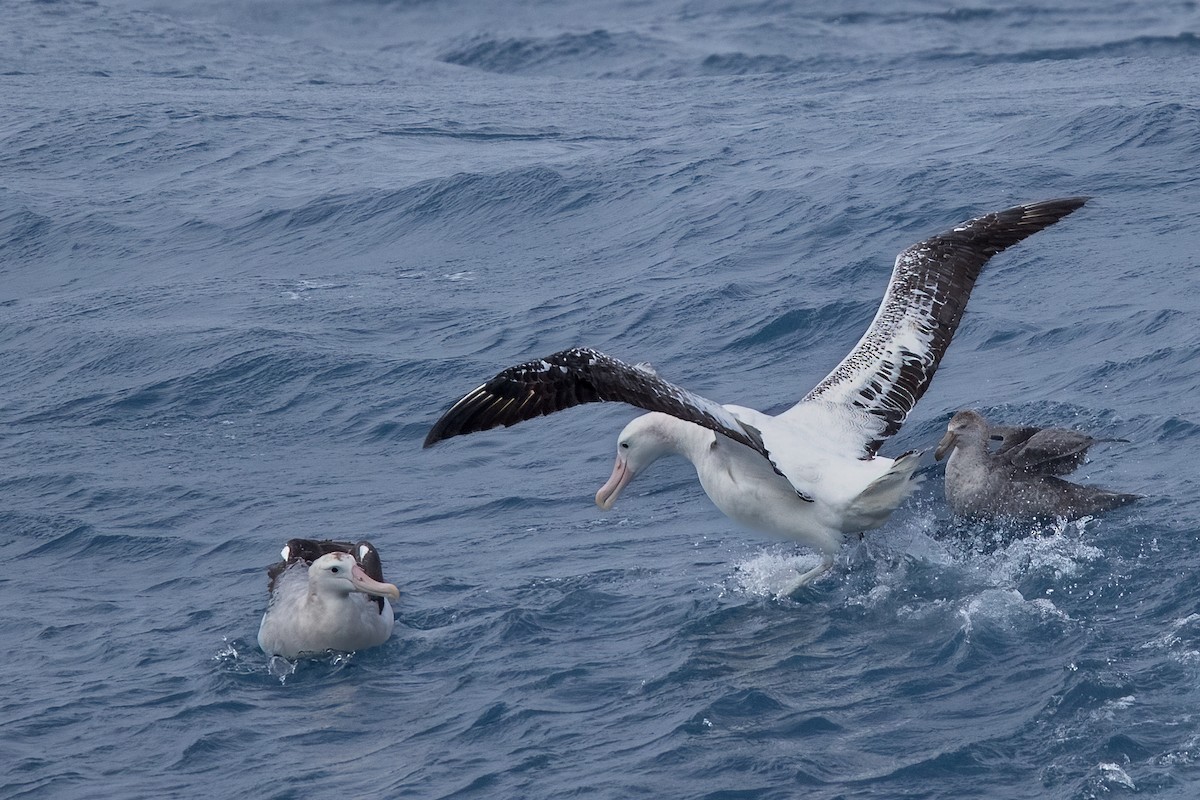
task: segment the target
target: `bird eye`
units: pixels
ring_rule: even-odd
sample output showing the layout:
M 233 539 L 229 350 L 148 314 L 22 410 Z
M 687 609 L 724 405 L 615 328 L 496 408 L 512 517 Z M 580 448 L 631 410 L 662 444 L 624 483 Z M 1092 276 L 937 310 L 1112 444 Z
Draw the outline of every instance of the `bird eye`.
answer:
M 619 446 L 623 449 L 628 449 L 630 445 L 629 444 L 628 442 L 620 442 Z
M 331 572 L 335 574 L 339 573 L 339 567 L 336 567 L 336 566 L 331 568 Z

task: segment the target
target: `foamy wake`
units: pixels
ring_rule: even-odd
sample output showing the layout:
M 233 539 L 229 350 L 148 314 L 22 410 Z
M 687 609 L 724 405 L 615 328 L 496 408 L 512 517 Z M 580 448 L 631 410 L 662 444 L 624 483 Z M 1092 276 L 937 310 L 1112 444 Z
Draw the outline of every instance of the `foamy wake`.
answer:
M 821 561 L 821 557 L 811 553 L 790 554 L 776 550 L 762 550 L 747 559 L 735 564 L 723 590 L 731 593 L 763 598 L 781 598 L 786 590 L 795 580 L 797 575 L 816 567 Z
M 960 617 L 966 634 L 982 622 L 1008 626 L 1021 619 L 1069 621 L 1069 617 L 1055 605 L 1053 588 L 1034 598 L 1023 595 L 1020 586 L 1030 575 L 1042 575 L 1055 583 L 1076 575 L 1084 565 L 1103 557 L 1103 551 L 1086 541 L 1085 532 L 1091 518 L 1042 526 L 1009 541 L 976 548 L 972 544 L 935 538 L 936 521 L 922 514 L 902 521 L 900 527 L 886 534 L 869 534 L 865 540 L 846 546 L 832 572 L 811 584 L 812 591 L 844 594 L 844 604 L 872 608 L 894 604 L 898 616 L 908 618 L 953 613 Z M 817 566 L 820 556 L 782 544 L 771 544 L 736 562 L 722 585 L 723 593 L 780 600 L 797 574 Z

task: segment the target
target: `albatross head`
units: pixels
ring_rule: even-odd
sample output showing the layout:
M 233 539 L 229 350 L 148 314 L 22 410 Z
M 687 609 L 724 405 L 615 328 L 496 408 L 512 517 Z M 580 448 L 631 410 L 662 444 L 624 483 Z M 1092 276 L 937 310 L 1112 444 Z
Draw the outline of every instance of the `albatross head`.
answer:
M 947 427 L 947 431 L 938 444 L 934 454 L 936 460 L 941 460 L 953 451 L 960 441 L 964 440 L 969 441 L 973 439 L 986 439 L 988 428 L 987 420 L 980 414 L 972 410 L 961 410 L 954 414 Z
M 341 552 L 332 552 L 317 558 L 309 568 L 309 586 L 319 592 L 336 593 L 346 595 L 355 592 L 398 600 L 400 592 L 394 584 L 379 582 L 368 576 L 352 555 Z
M 636 418 L 623 429 L 618 438 L 616 461 L 611 477 L 597 492 L 595 500 L 600 509 L 609 510 L 624 487 L 640 472 L 663 455 L 678 449 L 673 432 L 678 419 L 662 413 L 652 412 Z

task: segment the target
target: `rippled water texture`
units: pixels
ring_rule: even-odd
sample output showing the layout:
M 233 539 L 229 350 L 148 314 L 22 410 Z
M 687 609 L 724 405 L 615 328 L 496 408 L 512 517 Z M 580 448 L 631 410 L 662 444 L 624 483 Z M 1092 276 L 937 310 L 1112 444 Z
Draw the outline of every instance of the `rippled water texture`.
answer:
M 1194 453 L 1200 441 L 1196 207 L 1200 207 L 1200 15 L 1194 2 L 936 3 L 524 2 L 9 0 L 0 25 L 0 456 L 0 633 L 6 642 L 0 710 L 0 796 L 18 798 L 174 797 L 637 798 L 1188 798 L 1200 793 L 1200 514 Z M 660 461 L 606 514 L 592 504 L 631 409 L 598 405 L 421 450 L 421 440 L 442 409 L 500 368 L 580 343 L 654 366 L 667 378 L 713 398 L 778 412 L 815 385 L 855 342 L 873 315 L 897 251 L 972 215 L 1027 201 L 1082 193 L 1095 198 L 1082 210 L 990 263 L 934 385 L 884 454 L 934 446 L 953 410 L 975 406 L 995 420 L 1066 426 L 1131 441 L 1098 447 L 1079 479 L 1148 496 L 1106 517 L 1034 530 L 953 522 L 942 501 L 941 468 L 926 455 L 925 482 L 884 528 L 846 546 L 834 572 L 790 600 L 777 593 L 813 553 L 738 528 L 710 505 L 686 462 Z M 401 594 L 393 639 L 377 649 L 297 663 L 271 662 L 254 645 L 269 564 L 288 537 L 371 538 Z

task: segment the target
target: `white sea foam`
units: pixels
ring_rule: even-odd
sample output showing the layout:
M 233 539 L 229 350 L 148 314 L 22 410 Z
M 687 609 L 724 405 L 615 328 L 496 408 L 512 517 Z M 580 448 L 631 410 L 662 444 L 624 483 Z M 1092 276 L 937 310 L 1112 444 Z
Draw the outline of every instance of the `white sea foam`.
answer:
M 847 585 L 845 603 L 870 609 L 896 602 L 898 617 L 917 619 L 949 613 L 959 616 L 967 633 L 980 623 L 987 622 L 1008 626 L 1025 619 L 1037 623 L 1070 621 L 1070 617 L 1054 602 L 1054 588 L 1047 589 L 1045 596 L 1026 597 L 1019 586 L 1030 574 L 1047 573 L 1055 582 L 1078 574 L 1083 565 L 1103 557 L 1103 551 L 1083 539 L 1088 520 L 1043 526 L 1031 534 L 986 553 L 933 537 L 937 527 L 932 515 L 920 514 L 901 520 L 898 529 L 888 532 L 886 542 L 892 549 L 881 546 L 879 534 L 868 536 L 845 547 L 832 573 L 812 585 L 821 592 L 840 581 Z M 735 563 L 724 584 L 723 590 L 755 597 L 779 598 L 796 575 L 819 564 L 820 556 L 808 551 L 790 551 L 787 545 L 770 545 Z
M 774 598 L 782 597 L 786 589 L 795 582 L 796 575 L 813 568 L 821 562 L 820 556 L 812 553 L 794 554 L 787 554 L 772 550 L 763 550 L 742 561 L 735 564 L 727 583 L 734 592 L 751 596 Z M 829 578 L 822 578 L 818 582 L 824 582 Z
M 1098 765 L 1103 782 L 1108 785 L 1115 786 L 1119 786 L 1136 791 L 1137 788 L 1135 783 L 1125 770 L 1119 764 L 1108 762 L 1103 762 Z
M 1196 646 L 1200 638 L 1200 614 L 1189 614 L 1170 623 L 1168 629 L 1142 644 L 1139 649 L 1162 651 L 1171 659 L 1179 663 L 1196 666 L 1200 664 L 1200 650 Z

